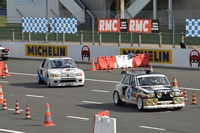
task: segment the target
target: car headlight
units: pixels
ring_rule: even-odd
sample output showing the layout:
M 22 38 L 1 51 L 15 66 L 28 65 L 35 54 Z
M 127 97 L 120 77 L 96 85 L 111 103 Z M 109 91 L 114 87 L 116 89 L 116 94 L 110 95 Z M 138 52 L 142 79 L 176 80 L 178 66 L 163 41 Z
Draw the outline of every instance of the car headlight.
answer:
M 173 102 L 174 100 L 174 104 L 180 104 L 184 103 L 185 99 L 184 101 L 184 97 L 174 97 Z
M 52 78 L 56 77 L 60 77 L 60 75 L 58 74 L 52 74 Z
M 159 99 L 153 99 L 152 104 L 155 105 L 157 104 L 158 100 Z
M 147 105 L 151 105 L 152 103 L 152 99 L 147 99 L 146 102 Z
M 175 96 L 175 92 L 170 92 L 170 97 L 174 97 Z
M 160 98 L 162 97 L 162 93 L 158 92 L 160 93 L 157 93 L 157 97 Z
M 80 73 L 76 73 L 76 76 L 83 76 L 82 72 L 78 72 Z

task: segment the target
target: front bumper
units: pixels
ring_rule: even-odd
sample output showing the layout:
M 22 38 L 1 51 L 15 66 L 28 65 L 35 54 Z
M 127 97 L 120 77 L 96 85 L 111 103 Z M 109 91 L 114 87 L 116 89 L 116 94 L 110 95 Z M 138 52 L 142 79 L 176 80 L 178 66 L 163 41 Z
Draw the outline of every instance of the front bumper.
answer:
M 75 86 L 84 85 L 84 79 L 82 78 L 78 78 L 76 79 L 64 79 L 66 80 L 58 79 L 50 79 L 50 82 L 51 86 Z
M 161 105 L 149 106 L 145 106 L 142 108 L 147 109 L 155 109 L 168 108 L 174 108 L 181 107 L 185 107 L 185 104 L 171 104 L 167 105 Z

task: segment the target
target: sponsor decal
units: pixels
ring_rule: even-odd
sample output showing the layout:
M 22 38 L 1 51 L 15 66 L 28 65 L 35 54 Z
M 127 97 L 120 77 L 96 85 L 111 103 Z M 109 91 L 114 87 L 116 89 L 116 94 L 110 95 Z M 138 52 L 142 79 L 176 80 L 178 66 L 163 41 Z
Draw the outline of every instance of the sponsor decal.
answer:
M 128 48 L 120 48 L 120 55 L 126 55 L 130 53 L 139 54 L 147 53 L 150 54 L 150 62 L 153 63 L 168 64 L 172 64 L 172 50 L 160 50 L 148 49 L 144 49 Z
M 90 61 L 90 48 L 86 45 L 85 44 L 82 48 L 81 53 L 82 61 Z
M 196 50 L 192 50 L 189 55 L 189 59 L 190 67 L 200 67 L 200 55 L 199 51 Z
M 126 90 L 126 99 L 131 100 L 132 87 L 131 89 L 130 85 Z
M 50 45 L 34 44 L 26 44 L 25 47 L 25 55 L 28 56 L 34 56 L 47 57 L 62 56 L 68 56 L 68 47 L 66 46 Z

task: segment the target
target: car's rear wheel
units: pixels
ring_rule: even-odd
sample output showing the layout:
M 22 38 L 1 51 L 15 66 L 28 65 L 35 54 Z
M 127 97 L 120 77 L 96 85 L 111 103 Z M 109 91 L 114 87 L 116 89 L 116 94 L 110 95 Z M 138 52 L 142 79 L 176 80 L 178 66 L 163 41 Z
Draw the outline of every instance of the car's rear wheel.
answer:
M 117 91 L 115 91 L 113 95 L 113 98 L 114 104 L 118 106 L 123 105 L 126 103 L 122 101 L 119 97 L 119 95 Z
M 139 98 L 138 96 L 137 102 L 137 106 L 139 111 L 142 111 L 143 109 L 143 100 L 141 96 Z

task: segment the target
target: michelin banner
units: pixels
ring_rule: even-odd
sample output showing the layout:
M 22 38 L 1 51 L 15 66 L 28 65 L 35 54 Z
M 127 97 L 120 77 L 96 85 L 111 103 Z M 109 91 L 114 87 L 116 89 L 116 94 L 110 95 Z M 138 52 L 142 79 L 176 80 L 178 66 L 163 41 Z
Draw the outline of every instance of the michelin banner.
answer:
M 68 56 L 74 59 L 75 61 L 88 62 L 90 63 L 93 57 L 94 58 L 96 63 L 97 61 L 97 57 L 100 56 L 108 56 L 127 54 L 131 52 L 135 54 L 146 53 L 150 53 L 151 57 L 150 62 L 151 65 L 158 66 L 182 67 L 193 68 L 200 68 L 200 49 L 180 49 L 176 48 L 166 49 L 162 48 L 154 49 L 150 49 L 144 48 L 146 49 L 135 47 L 129 47 L 107 46 L 102 46 L 88 45 L 72 44 L 74 45 L 66 44 L 35 44 L 31 43 L 15 42 L 1 42 L 1 45 L 10 49 L 10 57 L 18 58 L 35 59 L 43 59 L 47 57 L 53 57 Z

